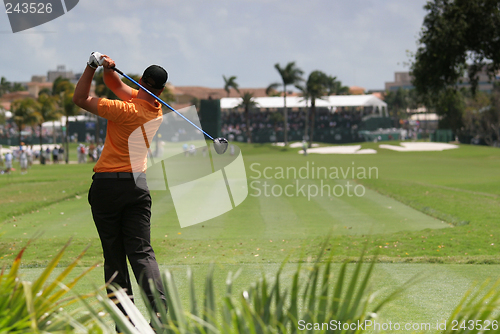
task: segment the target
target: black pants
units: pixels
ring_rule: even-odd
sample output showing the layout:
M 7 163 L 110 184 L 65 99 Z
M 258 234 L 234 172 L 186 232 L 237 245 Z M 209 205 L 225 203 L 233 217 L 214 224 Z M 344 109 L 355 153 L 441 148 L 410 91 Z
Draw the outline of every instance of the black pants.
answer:
M 93 217 L 102 245 L 104 260 L 104 271 L 106 283 L 117 273 L 112 282 L 120 287 L 125 288 L 133 301 L 131 283 L 126 260 L 128 258 L 138 284 L 142 287 L 152 306 L 157 310 L 149 283 L 149 279 L 153 280 L 165 306 L 165 295 L 161 281 L 160 273 L 150 241 L 151 198 L 145 178 L 140 177 L 136 186 L 134 179 L 99 179 L 95 178 L 90 188 L 88 198 L 91 208 Z M 120 304 L 120 309 L 124 311 Z

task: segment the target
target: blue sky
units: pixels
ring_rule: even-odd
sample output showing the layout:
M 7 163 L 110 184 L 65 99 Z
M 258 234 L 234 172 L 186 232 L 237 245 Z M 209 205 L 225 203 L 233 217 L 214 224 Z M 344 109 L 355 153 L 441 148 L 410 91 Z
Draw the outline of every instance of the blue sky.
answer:
M 10 81 L 29 81 L 32 75 L 41 75 L 61 64 L 76 73 L 83 71 L 90 52 L 97 51 L 107 54 L 117 62 L 117 67 L 128 73 L 140 74 L 150 64 L 161 64 L 169 73 L 171 83 L 178 86 L 189 85 L 219 87 L 223 85 L 222 75 L 235 75 L 240 87 L 263 87 L 280 80 L 273 64 L 294 61 L 307 74 L 316 69 L 335 76 L 345 84 L 361 86 L 367 89 L 383 89 L 384 82 L 393 80 L 394 72 L 408 70 L 403 64 L 409 60 L 407 51 L 416 51 L 416 41 L 425 15 L 424 0 L 353 0 L 349 1 L 331 0 L 183 0 L 105 0 L 80 0 L 79 4 L 65 15 L 45 24 L 13 35 L 5 11 L 0 13 L 0 76 L 4 76 Z

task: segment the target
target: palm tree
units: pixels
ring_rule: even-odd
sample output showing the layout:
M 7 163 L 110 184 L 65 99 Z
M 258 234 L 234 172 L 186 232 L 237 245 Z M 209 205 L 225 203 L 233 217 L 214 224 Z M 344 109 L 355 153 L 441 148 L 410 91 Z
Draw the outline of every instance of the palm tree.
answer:
M 278 124 L 283 121 L 283 114 L 279 112 L 273 112 L 271 113 L 270 114 L 270 120 L 273 124 L 275 136 L 275 144 L 277 141 L 277 136 L 278 128 Z
M 69 116 L 73 116 L 78 114 L 79 108 L 74 104 L 72 100 L 75 88 L 73 84 L 67 79 L 60 77 L 54 81 L 52 94 L 55 96 L 58 96 L 60 109 L 66 117 L 65 156 L 66 165 L 69 163 Z
M 309 102 L 310 98 L 309 93 L 306 86 L 300 85 L 296 85 L 296 87 L 301 93 L 303 98 L 306 103 L 306 108 L 305 123 L 303 140 L 304 140 L 308 141 L 309 139 L 308 135 L 309 125 L 309 117 L 310 119 L 309 112 Z
M 285 145 L 288 145 L 288 114 L 286 104 L 287 89 L 286 89 L 288 85 L 293 85 L 298 83 L 304 79 L 301 78 L 303 71 L 297 67 L 296 68 L 295 62 L 289 62 L 283 69 L 277 62 L 275 65 L 276 70 L 278 71 L 282 79 L 282 83 L 274 83 L 269 86 L 266 91 L 271 91 L 281 85 L 283 86 L 284 98 L 284 141 Z
M 176 97 L 173 92 L 170 88 L 169 85 L 165 85 L 163 92 L 160 94 L 159 98 L 165 102 L 169 103 L 174 102 L 176 101 Z M 137 81 L 139 81 L 138 79 Z
M 61 115 L 57 110 L 57 102 L 55 97 L 50 95 L 44 92 L 38 96 L 39 109 L 37 111 L 39 121 L 38 125 L 40 130 L 39 137 L 40 146 L 41 148 L 43 143 L 42 128 L 42 123 L 49 121 L 54 121 L 60 119 Z
M 25 91 L 26 89 L 24 85 L 20 83 L 16 82 L 14 83 L 13 83 L 12 87 L 11 92 L 21 91 Z
M 6 93 L 10 92 L 12 87 L 11 82 L 9 82 L 6 78 L 2 76 L 0 79 L 0 96 L 1 96 Z
M 0 108 L 0 125 L 4 125 L 6 122 L 5 109 L 1 107 Z
M 281 93 L 275 89 L 280 85 L 276 83 L 274 83 L 276 84 L 271 84 L 271 85 L 267 87 L 265 92 L 267 96 L 274 97 L 282 96 L 281 95 Z
M 73 91 L 67 91 L 61 93 L 61 105 L 63 110 L 66 117 L 66 135 L 65 142 L 66 146 L 65 153 L 65 160 L 67 165 L 69 162 L 69 116 L 73 116 L 79 113 L 80 108 L 75 105 L 73 101 L 74 89 L 73 87 Z
M 336 76 L 327 76 L 327 95 L 345 95 L 349 94 L 349 87 L 347 86 L 342 86 L 342 82 L 338 81 Z
M 384 99 L 387 104 L 388 108 L 392 114 L 391 116 L 398 122 L 401 115 L 406 113 L 408 106 L 408 101 L 407 96 L 408 91 L 400 88 L 396 91 L 388 91 Z
M 252 142 L 250 127 L 250 121 L 249 117 L 250 109 L 251 109 L 257 106 L 257 104 L 255 100 L 254 99 L 253 93 L 248 92 L 244 92 L 242 96 L 241 94 L 242 101 L 239 105 L 234 108 L 238 108 L 243 107 L 245 111 L 246 129 L 247 140 L 249 143 Z
M 324 73 L 320 71 L 314 71 L 310 73 L 305 86 L 298 86 L 305 96 L 309 98 L 311 102 L 310 123 L 310 133 L 309 142 L 308 146 L 311 148 L 314 134 L 315 121 L 316 107 L 316 99 L 319 99 L 323 96 L 327 95 L 328 91 L 328 87 L 329 77 Z
M 30 126 L 36 124 L 40 121 L 38 112 L 39 108 L 39 105 L 37 101 L 31 98 L 24 98 L 26 99 L 15 100 L 11 106 L 11 110 L 13 114 L 13 118 L 18 128 L 19 134 L 19 145 L 22 141 L 22 131 L 26 125 Z
M 239 94 L 239 86 L 236 82 L 237 77 L 236 76 L 232 76 L 228 78 L 223 75 L 224 83 L 224 89 L 227 93 L 227 97 L 229 97 L 230 93 L 230 88 L 232 88 L 236 90 Z
M 194 105 L 198 113 L 199 113 L 200 109 L 200 103 L 201 103 L 199 98 L 195 97 L 193 97 L 190 101 L 191 104 Z

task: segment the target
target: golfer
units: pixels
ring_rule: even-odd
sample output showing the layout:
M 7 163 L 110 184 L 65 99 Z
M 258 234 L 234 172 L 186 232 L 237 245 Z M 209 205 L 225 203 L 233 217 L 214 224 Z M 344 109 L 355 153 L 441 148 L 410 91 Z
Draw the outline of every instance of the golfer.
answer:
M 75 89 L 73 100 L 76 105 L 92 113 L 108 120 L 106 142 L 100 158 L 94 167 L 93 180 L 88 197 L 93 217 L 103 248 L 105 280 L 126 289 L 132 300 L 132 288 L 126 260 L 128 258 L 136 279 L 144 291 L 154 309 L 158 310 L 148 280 L 153 281 L 165 305 L 165 295 L 161 282 L 159 269 L 150 240 L 151 197 L 143 174 L 135 181 L 133 177 L 128 144 L 128 138 L 133 131 L 150 121 L 157 118 L 161 124 L 162 110 L 157 100 L 143 90 L 135 90 L 123 83 L 113 69 L 116 63 L 105 55 L 95 52 L 90 57 L 88 64 Z M 163 90 L 169 74 L 161 67 L 152 65 L 144 71 L 140 83 L 158 97 Z M 95 71 L 101 64 L 104 69 L 104 83 L 122 101 L 90 97 L 89 92 Z M 147 152 L 144 152 L 143 173 L 146 168 Z

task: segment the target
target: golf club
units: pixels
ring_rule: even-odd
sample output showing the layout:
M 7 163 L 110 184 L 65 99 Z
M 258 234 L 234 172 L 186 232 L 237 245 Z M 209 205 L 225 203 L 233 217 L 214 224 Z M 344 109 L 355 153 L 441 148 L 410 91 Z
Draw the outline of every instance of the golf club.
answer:
M 226 152 L 228 146 L 228 142 L 226 138 L 218 137 L 220 138 L 214 138 L 184 116 L 177 111 L 168 104 L 159 98 L 159 97 L 152 93 L 147 89 L 132 78 L 121 71 L 115 67 L 113 67 L 113 70 L 129 80 L 138 86 L 162 104 L 181 117 L 203 133 L 204 134 L 213 141 L 215 151 L 219 154 L 222 154 Z

